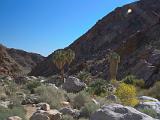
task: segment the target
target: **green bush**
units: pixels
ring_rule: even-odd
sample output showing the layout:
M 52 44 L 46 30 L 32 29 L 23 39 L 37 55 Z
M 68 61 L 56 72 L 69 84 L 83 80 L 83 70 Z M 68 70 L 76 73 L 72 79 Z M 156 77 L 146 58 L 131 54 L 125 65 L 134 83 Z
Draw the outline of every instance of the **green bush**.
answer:
M 150 96 L 151 96 L 160 100 L 160 92 L 159 94 L 160 88 L 160 82 L 156 82 L 153 87 L 152 87 L 148 90 L 146 90 L 144 94 Z
M 91 74 L 88 72 L 84 71 L 80 71 L 77 76 L 77 77 L 88 85 L 91 81 Z
M 99 79 L 97 80 L 96 80 L 90 84 L 87 90 L 87 92 L 88 92 L 93 95 L 101 96 L 105 96 L 107 93 L 107 87 L 108 83 L 105 81 L 107 80 L 103 80 Z
M 13 107 L 12 109 L 8 109 L 6 108 L 0 107 L 0 120 L 4 120 L 8 117 L 13 116 L 18 116 L 22 118 L 24 120 L 26 120 L 25 116 L 25 112 L 26 112 L 23 107 Z
M 38 81 L 29 81 L 31 82 L 27 83 L 26 87 L 28 88 L 26 89 L 29 89 L 31 93 L 34 93 L 34 89 L 41 85 L 42 84 Z
M 135 84 L 136 77 L 132 75 L 128 75 L 130 76 L 126 76 L 122 81 L 126 84 L 136 85 Z
M 85 118 L 79 118 L 81 119 L 77 119 L 80 120 L 90 120 Z
M 45 102 L 49 104 L 50 104 L 51 108 L 58 109 L 62 107 L 62 106 L 61 102 L 64 101 L 66 101 L 64 96 L 65 92 L 65 91 L 58 89 L 58 90 L 55 88 L 51 86 L 46 86 L 42 85 L 44 86 L 39 86 L 39 87 L 35 89 L 35 94 L 38 94 L 40 96 L 40 100 L 41 102 Z
M 68 115 L 64 115 L 62 119 L 63 120 L 74 120 L 72 116 Z
M 88 94 L 84 91 L 80 91 L 82 92 L 76 94 L 75 96 L 71 101 L 72 106 L 77 109 L 79 109 L 84 106 L 87 102 L 89 102 L 91 99 Z
M 98 108 L 99 110 L 100 106 L 95 104 L 96 103 L 90 102 L 88 104 L 87 102 L 81 110 L 81 114 L 82 112 L 83 117 L 88 118 L 90 117 L 92 113 L 94 113 Z
M 137 87 L 144 88 L 145 87 L 145 83 L 144 80 L 140 79 L 137 79 L 136 76 L 130 75 L 128 76 L 127 76 L 123 79 L 121 80 L 126 84 L 128 84 L 133 85 Z
M 155 110 L 151 109 L 143 109 L 139 110 L 139 111 L 148 115 L 154 118 L 158 118 L 158 115 Z

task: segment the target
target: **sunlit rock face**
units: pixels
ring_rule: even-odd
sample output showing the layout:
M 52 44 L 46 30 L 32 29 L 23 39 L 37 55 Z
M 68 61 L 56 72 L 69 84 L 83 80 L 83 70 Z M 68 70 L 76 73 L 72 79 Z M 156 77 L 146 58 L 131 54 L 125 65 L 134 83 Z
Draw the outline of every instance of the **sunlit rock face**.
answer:
M 129 4 L 122 7 L 117 8 L 112 12 L 107 15 L 100 20 L 87 32 L 65 49 L 69 48 L 75 51 L 76 55 L 76 59 L 75 60 L 70 67 L 70 74 L 74 74 L 82 70 L 86 69 L 94 75 L 96 76 L 100 76 L 106 79 L 109 79 L 109 71 L 108 73 L 109 68 L 108 63 L 105 59 L 108 53 L 108 49 L 111 49 L 118 53 L 121 57 L 121 62 L 119 66 L 117 78 L 120 79 L 129 74 L 133 74 L 146 81 L 147 86 L 151 86 L 156 80 L 160 79 L 160 63 L 155 61 L 160 61 L 159 55 L 160 53 L 160 20 L 159 16 L 160 14 L 160 0 L 140 0 L 140 1 Z M 42 62 L 32 70 L 31 75 L 43 75 L 48 76 L 54 74 L 58 70 L 54 66 L 52 62 L 52 54 L 43 62 Z M 139 69 L 139 73 L 137 73 L 136 69 L 133 68 L 138 65 L 143 59 L 147 62 L 143 67 Z M 150 71 L 152 72 L 150 74 L 145 74 L 144 71 L 147 73 Z

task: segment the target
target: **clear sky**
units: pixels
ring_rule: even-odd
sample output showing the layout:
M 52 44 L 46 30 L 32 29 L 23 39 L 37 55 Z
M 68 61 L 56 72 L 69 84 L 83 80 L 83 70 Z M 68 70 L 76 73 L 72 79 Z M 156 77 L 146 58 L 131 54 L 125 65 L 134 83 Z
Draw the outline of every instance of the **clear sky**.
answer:
M 83 34 L 89 29 L 100 19 L 117 7 L 124 5 L 124 4 L 132 2 L 136 0 L 0 0 L 0 43 L 4 44 L 5 46 L 15 48 L 22 49 L 29 52 L 34 52 L 39 53 L 45 56 L 49 55 L 52 52 L 57 49 L 66 47 Z

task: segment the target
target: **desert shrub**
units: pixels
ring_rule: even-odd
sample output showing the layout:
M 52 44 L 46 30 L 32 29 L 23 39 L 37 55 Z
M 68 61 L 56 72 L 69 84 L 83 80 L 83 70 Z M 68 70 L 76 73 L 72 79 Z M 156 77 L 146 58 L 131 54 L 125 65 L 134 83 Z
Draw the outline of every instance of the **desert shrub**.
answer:
M 100 105 L 96 105 L 95 103 L 91 102 L 87 103 L 83 106 L 85 107 L 82 107 L 81 112 L 81 114 L 84 116 L 82 117 L 89 118 L 90 117 L 92 113 L 93 113 L 98 109 L 100 108 Z
M 88 72 L 84 71 L 80 71 L 77 76 L 78 78 L 87 84 L 89 84 L 91 81 L 91 74 Z
M 81 119 L 77 119 L 80 120 L 90 120 L 85 118 L 79 118 Z
M 137 80 L 135 84 L 136 84 L 137 87 L 141 88 L 145 88 L 145 81 L 143 80 Z
M 152 86 L 149 90 L 145 90 L 145 93 L 144 94 L 148 96 L 151 96 L 160 100 L 160 92 L 159 94 L 160 88 L 160 82 L 156 82 L 153 87 Z
M 23 120 L 27 120 L 25 118 L 25 112 L 26 112 L 23 107 L 13 107 L 12 109 L 8 109 L 6 108 L 0 107 L 0 120 L 4 120 L 8 117 L 13 116 L 18 116 L 22 118 Z
M 72 106 L 77 109 L 79 109 L 85 105 L 85 103 L 89 102 L 91 99 L 88 94 L 84 91 L 79 92 L 81 93 L 77 93 L 71 102 Z
M 130 75 L 128 76 L 127 76 L 123 79 L 121 80 L 126 84 L 128 84 L 133 85 L 137 87 L 144 88 L 145 87 L 145 83 L 144 80 L 140 79 L 137 79 L 136 76 Z
M 122 104 L 132 106 L 136 106 L 134 105 L 138 104 L 138 100 L 136 98 L 136 89 L 133 85 L 129 85 L 124 83 L 121 83 L 117 89 L 116 92 L 117 97 L 119 98 L 122 103 Z
M 7 96 L 3 87 L 1 85 L 0 87 L 0 100 L 1 100 L 5 101 L 7 98 Z
M 38 81 L 29 81 L 31 82 L 27 83 L 26 87 L 28 88 L 26 89 L 29 89 L 31 93 L 34 93 L 34 89 L 41 85 L 42 84 Z
M 154 118 L 158 118 L 158 115 L 156 111 L 152 109 L 140 109 L 139 111 L 148 115 Z
M 3 88 L 3 90 L 4 90 L 6 95 L 11 96 L 15 94 L 19 89 L 17 83 L 16 85 L 13 81 L 10 81 L 6 82 Z
M 62 119 L 63 120 L 74 120 L 72 116 L 68 115 L 64 115 Z
M 117 88 L 119 86 L 120 82 L 116 80 L 112 79 L 110 82 L 113 86 Z
M 87 93 L 88 91 L 91 95 L 104 96 L 107 94 L 107 87 L 108 83 L 104 80 L 99 79 L 97 80 L 96 80 L 89 85 L 87 89 Z
M 50 104 L 51 108 L 58 109 L 61 107 L 62 107 L 62 106 L 61 102 L 64 101 L 65 101 L 65 97 L 64 96 L 65 92 L 63 90 L 54 88 L 55 87 L 50 86 L 46 86 L 42 85 L 43 86 L 40 86 L 35 89 L 35 93 L 39 95 L 40 96 L 40 100 L 41 102 L 45 102 L 49 104 Z
M 132 75 L 128 75 L 130 76 L 126 76 L 122 81 L 126 84 L 128 84 L 135 85 L 135 81 L 136 77 Z

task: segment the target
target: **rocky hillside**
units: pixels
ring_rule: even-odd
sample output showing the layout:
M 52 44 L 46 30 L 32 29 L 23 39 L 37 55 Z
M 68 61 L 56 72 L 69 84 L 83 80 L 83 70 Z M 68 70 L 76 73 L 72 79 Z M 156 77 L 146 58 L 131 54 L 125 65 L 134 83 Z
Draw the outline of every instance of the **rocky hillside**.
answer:
M 30 72 L 33 67 L 37 65 L 37 63 L 43 61 L 44 57 L 38 54 L 25 52 L 25 51 L 13 49 L 6 48 L 5 46 L 1 45 L 0 46 L 0 74 L 4 74 L 17 75 L 26 74 Z
M 90 30 L 78 39 L 68 47 L 66 49 L 70 48 L 75 51 L 76 55 L 76 59 L 72 66 L 70 73 L 74 74 L 82 70 L 86 70 L 90 72 L 94 75 L 102 77 L 109 80 L 108 67 L 108 63 L 105 56 L 108 54 L 108 49 L 111 49 L 117 52 L 121 57 L 121 62 L 119 66 L 118 75 L 118 80 L 129 74 L 137 75 L 136 76 L 145 80 L 148 86 L 152 85 L 156 80 L 160 80 L 160 0 L 140 0 L 140 1 L 129 4 L 122 7 L 117 8 L 112 12 L 107 15 L 96 23 Z M 46 76 L 54 74 L 56 69 L 52 69 L 54 68 L 52 61 L 52 54 L 44 61 L 39 64 L 32 70 L 31 75 L 42 75 Z

